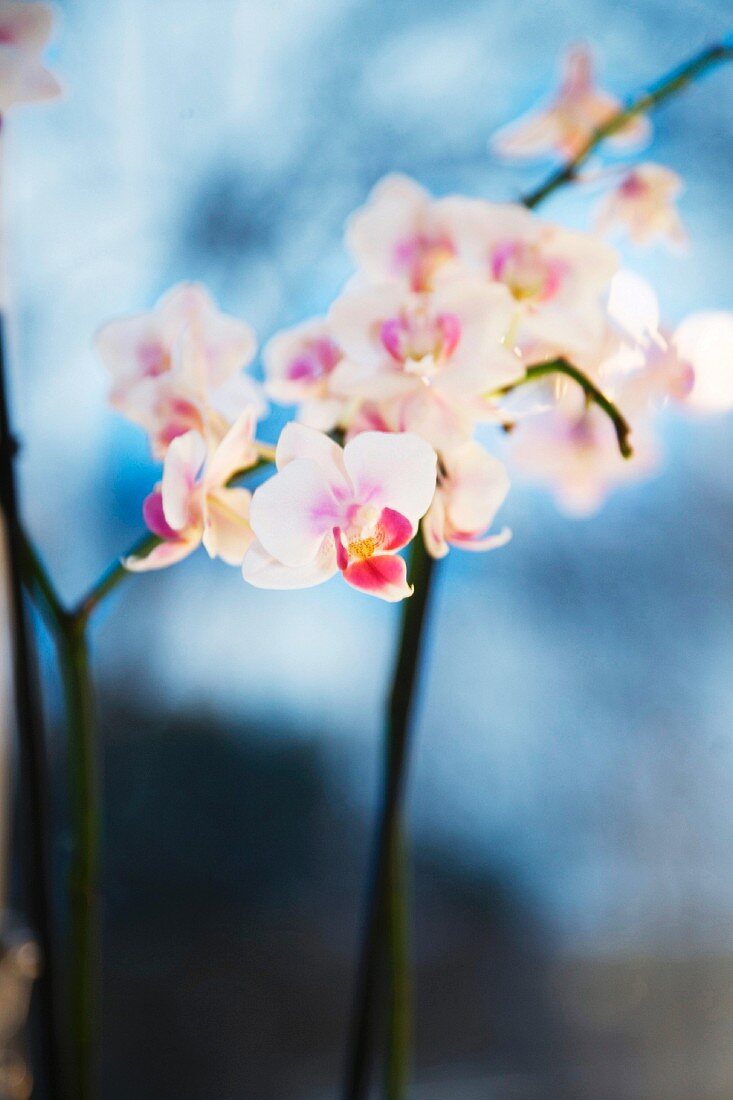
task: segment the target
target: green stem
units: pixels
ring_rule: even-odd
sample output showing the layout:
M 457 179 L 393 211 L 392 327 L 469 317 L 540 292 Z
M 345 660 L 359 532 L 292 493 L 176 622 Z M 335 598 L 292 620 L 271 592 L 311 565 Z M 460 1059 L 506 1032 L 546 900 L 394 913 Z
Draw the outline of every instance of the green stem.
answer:
M 389 993 L 388 1018 L 388 1035 L 385 1082 L 385 1100 L 402 1100 L 408 1094 L 412 1041 L 412 979 L 411 975 L 408 870 L 409 864 L 404 831 L 398 823 L 392 839 L 388 876 L 387 925 L 387 943 L 388 963 L 387 974 Z
M 101 813 L 99 790 L 99 759 L 94 725 L 93 704 L 85 617 L 65 610 L 38 553 L 24 532 L 23 537 L 24 580 L 43 616 L 56 644 L 63 689 L 67 733 L 69 804 L 72 845 L 68 887 L 70 906 L 69 935 L 69 1009 L 67 1013 L 70 1047 L 65 1068 L 69 1096 L 76 1100 L 92 1100 L 96 1091 L 97 1075 L 100 967 L 100 893 L 99 889 Z
M 97 1090 L 101 946 L 100 862 L 101 832 L 100 770 L 99 749 L 95 731 L 88 647 L 84 619 L 68 615 L 59 652 L 66 707 L 68 738 L 68 775 L 70 798 L 71 829 L 73 840 L 69 883 L 71 912 L 70 935 L 71 990 L 70 995 L 70 1025 L 72 1040 L 72 1078 L 76 1085 L 75 1100 L 92 1100 Z
M 599 145 L 620 130 L 636 116 L 655 109 L 711 69 L 733 58 L 733 47 L 726 41 L 708 47 L 658 80 L 654 85 L 624 106 L 606 122 L 594 130 L 585 144 L 575 156 L 551 174 L 545 182 L 523 197 L 522 203 L 529 208 L 534 208 L 562 186 L 574 180 L 580 168 Z
M 399 849 L 395 838 L 399 833 L 408 761 L 409 738 L 424 630 L 429 603 L 434 564 L 419 534 L 412 542 L 410 560 L 410 581 L 415 587 L 414 595 L 403 602 L 400 638 L 389 700 L 385 733 L 385 770 L 377 835 L 375 839 L 372 872 L 356 987 L 343 1100 L 365 1100 L 368 1094 L 371 1058 L 378 1004 L 379 978 L 385 943 L 392 963 L 392 984 L 401 991 L 409 990 L 409 959 L 397 941 L 400 930 L 392 915 L 402 912 L 402 927 L 406 926 L 406 903 L 402 888 Z M 406 1088 L 409 1050 L 411 1004 L 409 995 L 393 996 L 387 1041 L 388 1060 L 399 1072 L 400 1088 Z M 402 1100 L 404 1092 L 395 1094 L 395 1100 Z
M 125 558 L 133 556 L 144 556 L 154 549 L 162 540 L 152 532 L 146 532 L 135 543 L 122 558 L 112 562 L 76 605 L 73 612 L 73 616 L 82 622 L 87 623 L 96 609 L 110 593 L 114 591 L 124 580 L 132 575 L 123 563 Z
M 525 384 L 555 374 L 562 374 L 572 379 L 583 389 L 587 399 L 597 405 L 612 421 L 621 455 L 628 460 L 634 453 L 629 441 L 631 427 L 616 405 L 601 391 L 589 377 L 571 363 L 563 358 L 555 359 L 529 366 L 523 378 L 496 391 L 492 396 L 504 396 Z

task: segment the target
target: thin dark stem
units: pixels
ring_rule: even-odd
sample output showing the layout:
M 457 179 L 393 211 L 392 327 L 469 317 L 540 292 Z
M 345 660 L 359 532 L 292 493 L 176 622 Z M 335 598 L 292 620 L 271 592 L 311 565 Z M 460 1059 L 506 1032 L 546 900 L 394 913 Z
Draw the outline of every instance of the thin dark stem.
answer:
M 419 535 L 412 543 L 410 566 L 410 581 L 415 587 L 414 595 L 403 602 L 401 633 L 389 700 L 386 725 L 385 766 L 382 801 L 372 860 L 372 871 L 362 945 L 356 984 L 351 1035 L 343 1096 L 345 1100 L 365 1100 L 369 1087 L 371 1053 L 374 1040 L 379 979 L 381 968 L 383 920 L 394 855 L 397 851 L 395 837 L 399 829 L 406 777 L 410 728 L 423 636 L 423 626 L 429 605 L 434 562 L 427 553 Z M 409 1029 L 400 1024 L 399 1034 L 409 1034 Z M 409 1013 L 409 999 L 405 999 L 403 1006 Z
M 385 1100 L 404 1100 L 409 1086 L 412 1038 L 412 977 L 411 973 L 408 869 L 409 865 L 404 828 L 399 828 L 399 822 L 393 833 L 390 855 L 386 904 L 387 977 L 389 994 L 385 1086 Z
M 69 879 L 71 918 L 71 937 L 70 948 L 71 982 L 70 1023 L 72 1039 L 72 1079 L 75 1083 L 74 1100 L 92 1100 L 97 1091 L 101 948 L 100 848 L 101 844 L 100 752 L 94 724 L 93 701 L 85 623 L 82 619 L 69 616 L 59 650 L 67 718 L 70 810 L 73 841 Z
M 149 531 L 142 535 L 122 558 L 115 561 L 110 565 L 77 604 L 72 613 L 74 617 L 86 624 L 95 610 L 107 596 L 119 586 L 124 580 L 132 575 L 126 568 L 124 564 L 125 558 L 135 556 L 144 556 L 162 541 Z
M 634 454 L 629 440 L 631 427 L 619 409 L 595 384 L 589 377 L 571 363 L 563 358 L 559 358 L 529 366 L 523 378 L 496 391 L 497 396 L 505 395 L 525 384 L 555 374 L 562 374 L 572 379 L 583 389 L 587 399 L 598 406 L 611 420 L 615 431 L 621 456 L 628 459 Z
M 4 351 L 4 335 L 0 317 L 0 503 L 5 520 L 13 654 L 14 696 L 19 743 L 20 775 L 27 801 L 26 823 L 29 851 L 25 869 L 33 930 L 42 954 L 42 969 L 35 988 L 48 1095 L 57 1095 L 59 1052 L 55 1022 L 55 966 L 51 877 L 52 858 L 50 813 L 52 802 L 45 740 L 38 708 L 34 657 L 23 598 L 23 538 L 18 503 L 14 463 L 16 444 L 11 432 Z
M 733 58 L 733 47 L 728 42 L 711 45 L 661 78 L 647 90 L 624 106 L 605 123 L 594 130 L 581 150 L 571 159 L 551 174 L 545 182 L 524 196 L 521 201 L 529 208 L 534 208 L 562 186 L 573 181 L 579 169 L 599 145 L 620 130 L 630 121 L 639 115 L 654 109 L 714 67 Z

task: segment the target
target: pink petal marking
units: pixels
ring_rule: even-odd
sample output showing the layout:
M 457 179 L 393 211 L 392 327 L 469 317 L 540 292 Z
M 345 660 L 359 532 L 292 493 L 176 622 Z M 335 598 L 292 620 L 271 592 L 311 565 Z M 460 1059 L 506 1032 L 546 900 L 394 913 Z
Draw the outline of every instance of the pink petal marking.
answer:
M 347 549 L 344 545 L 342 540 L 340 527 L 336 526 L 333 529 L 333 534 L 336 550 L 336 558 L 338 567 L 342 572 L 347 568 L 349 561 L 349 557 Z
M 393 359 L 399 363 L 403 363 L 405 358 L 404 345 L 405 327 L 403 321 L 399 318 L 394 318 L 384 322 L 381 327 L 380 336 L 382 344 Z
M 408 519 L 399 512 L 390 508 L 384 508 L 381 513 L 377 525 L 377 530 L 380 537 L 381 549 L 389 551 L 398 550 L 407 544 L 412 538 L 414 533 L 412 525 Z
M 355 588 L 391 602 L 396 602 L 412 594 L 413 588 L 406 582 L 406 566 L 404 560 L 396 555 L 376 555 L 366 559 L 357 561 L 349 565 L 343 572 L 344 579 Z
M 618 190 L 621 195 L 626 199 L 635 199 L 640 197 L 648 190 L 648 186 L 641 177 L 638 172 L 632 171 L 620 184 Z
M 501 281 L 503 276 L 504 271 L 509 261 L 513 256 L 516 251 L 516 246 L 515 242 L 508 241 L 501 244 L 494 250 L 491 259 L 491 275 L 494 280 Z
M 144 377 L 155 377 L 170 370 L 171 362 L 170 355 L 163 345 L 151 341 L 140 344 L 137 348 L 137 357 Z
M 176 540 L 180 538 L 179 533 L 170 526 L 165 519 L 162 503 L 162 492 L 157 488 L 147 496 L 143 504 L 143 515 L 144 521 L 151 532 L 165 540 Z
M 428 289 L 435 271 L 442 263 L 455 255 L 455 247 L 450 238 L 444 234 L 429 235 L 424 233 L 417 233 L 412 236 L 399 240 L 395 245 L 393 251 L 393 269 L 397 275 L 409 274 L 411 289 L 418 292 Z
M 292 381 L 316 381 L 330 374 L 341 359 L 341 352 L 336 343 L 327 337 L 321 337 L 306 343 L 302 350 L 290 363 L 287 370 L 287 377 Z
M 459 342 L 461 337 L 461 323 L 459 317 L 453 313 L 445 313 L 437 316 L 436 323 L 441 339 L 441 350 L 444 357 L 449 358 L 452 354 Z

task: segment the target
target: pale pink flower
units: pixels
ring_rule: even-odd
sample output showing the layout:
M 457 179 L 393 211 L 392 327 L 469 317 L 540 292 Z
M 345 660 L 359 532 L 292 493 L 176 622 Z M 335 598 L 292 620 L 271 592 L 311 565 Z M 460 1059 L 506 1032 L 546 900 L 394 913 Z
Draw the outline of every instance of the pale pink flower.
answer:
M 147 527 L 162 540 L 146 557 L 128 557 L 124 564 L 129 570 L 139 572 L 162 568 L 182 560 L 203 544 L 210 557 L 218 557 L 231 565 L 240 565 L 254 537 L 249 524 L 250 492 L 245 488 L 230 486 L 233 478 L 256 463 L 258 454 L 254 441 L 255 418 L 252 409 L 243 412 L 207 461 L 207 448 L 202 436 L 193 430 L 176 437 L 169 446 L 165 457 L 162 481 L 144 501 L 143 512 Z
M 496 204 L 475 200 L 465 210 L 457 236 L 457 244 L 462 261 L 473 270 L 508 289 L 515 304 L 515 342 L 520 348 L 525 343 L 543 342 L 558 353 L 590 350 L 602 335 L 604 324 L 603 296 L 618 265 L 617 254 L 607 244 L 591 234 L 576 232 L 543 221 L 519 204 Z
M 277 333 L 263 348 L 263 359 L 266 376 L 266 393 L 278 403 L 298 405 L 298 420 L 318 430 L 329 431 L 341 422 L 345 405 L 344 398 L 331 394 L 330 383 L 332 373 L 342 359 L 342 354 L 324 319 L 313 319 Z
M 340 571 L 348 584 L 392 603 L 412 594 L 407 582 L 405 561 L 396 553 L 414 537 L 418 523 L 432 502 L 436 481 L 436 455 L 428 443 L 416 435 L 363 432 L 342 449 L 327 436 L 293 422 L 284 428 L 276 450 L 277 473 L 254 492 L 249 517 L 257 539 L 244 558 L 243 575 L 248 582 L 260 588 L 306 588 L 322 583 Z
M 492 147 L 501 155 L 512 158 L 529 158 L 555 153 L 567 158 L 572 158 L 582 151 L 597 128 L 607 122 L 619 111 L 621 104 L 619 100 L 596 86 L 592 54 L 586 46 L 581 45 L 569 50 L 563 61 L 561 83 L 558 91 L 548 105 L 535 108 L 520 119 L 499 131 L 492 140 Z M 620 146 L 637 146 L 648 140 L 651 132 L 650 124 L 646 116 L 635 116 L 608 140 Z
M 602 383 L 609 379 L 611 385 L 622 384 L 624 405 L 634 409 L 663 404 L 670 400 L 683 403 L 689 399 L 695 380 L 694 364 L 688 354 L 680 348 L 676 331 L 671 333 L 662 326 L 657 296 L 651 285 L 634 271 L 621 270 L 613 277 L 608 300 L 608 316 L 622 340 L 616 349 L 612 349 L 612 338 L 606 341 L 604 353 L 599 360 L 601 364 L 599 378 Z
M 725 412 L 733 409 L 733 313 L 725 311 L 701 311 L 692 314 L 682 321 L 673 334 L 674 344 L 682 358 L 690 364 L 693 372 L 693 382 L 686 404 L 696 411 L 704 413 Z
M 374 187 L 366 204 L 352 215 L 347 223 L 346 242 L 360 271 L 376 282 L 392 279 L 404 280 L 414 291 L 430 290 L 438 272 L 455 264 L 457 253 L 455 234 L 465 200 L 458 198 L 435 200 L 416 182 L 403 175 L 393 174 L 385 177 Z
M 602 201 L 597 212 L 596 227 L 599 232 L 606 232 L 617 226 L 624 227 L 635 244 L 642 245 L 661 237 L 677 247 L 686 244 L 687 237 L 675 203 L 681 193 L 683 185 L 680 177 L 670 169 L 654 163 L 644 163 L 632 169 Z
M 599 509 L 611 491 L 622 484 L 648 477 L 659 465 L 661 454 L 651 428 L 654 410 L 672 398 L 680 399 L 690 384 L 690 370 L 659 331 L 656 298 L 644 280 L 625 271 L 615 278 L 609 303 L 612 323 L 606 325 L 603 339 L 591 355 L 577 357 L 574 363 L 610 397 L 630 424 L 633 457 L 630 461 L 621 456 L 614 426 L 605 412 L 587 401 L 581 386 L 559 374 L 544 384 L 544 391 L 551 400 L 537 412 L 523 419 L 509 436 L 508 446 L 513 465 L 520 475 L 549 489 L 560 509 L 572 515 L 590 515 Z
M 478 551 L 493 549 L 506 544 L 512 536 L 507 528 L 492 536 L 487 533 L 509 490 L 509 480 L 504 464 L 490 454 L 477 442 L 472 439 L 450 453 L 441 456 L 436 494 L 421 526 L 427 549 L 433 557 L 440 558 L 446 555 L 450 545 L 464 549 Z
M 594 405 L 588 407 L 579 402 L 574 412 L 565 406 L 549 410 L 523 422 L 510 437 L 511 455 L 515 470 L 528 480 L 544 486 L 550 491 L 561 510 L 573 516 L 587 516 L 597 512 L 611 491 L 624 483 L 645 478 L 657 468 L 660 457 L 656 442 L 644 422 L 635 422 L 633 435 L 634 455 L 632 460 L 625 460 L 620 454 L 613 426 L 606 415 Z
M 5 114 L 13 105 L 52 99 L 61 94 L 61 88 L 55 76 L 43 65 L 42 55 L 51 38 L 54 27 L 54 10 L 46 3 L 24 2 L 14 2 L 3 0 L 0 4 L 0 115 Z
M 210 446 L 221 440 L 229 425 L 247 405 L 254 407 L 261 416 L 266 408 L 256 381 L 241 372 L 255 356 L 256 339 L 250 325 L 219 311 L 202 285 L 183 282 L 166 293 L 151 312 L 113 320 L 99 331 L 96 342 L 98 353 L 113 378 L 110 404 L 149 433 L 154 454 L 162 459 L 172 439 L 192 429 L 202 434 Z
M 454 279 L 439 282 L 431 293 L 416 293 L 398 284 L 385 283 L 375 286 L 347 290 L 330 308 L 329 325 L 344 353 L 344 359 L 333 372 L 331 383 L 333 391 L 352 397 L 376 401 L 402 397 L 430 387 L 447 399 L 469 399 L 515 380 L 523 374 L 519 360 L 501 344 L 515 316 L 512 300 L 504 288 L 490 286 L 478 280 Z

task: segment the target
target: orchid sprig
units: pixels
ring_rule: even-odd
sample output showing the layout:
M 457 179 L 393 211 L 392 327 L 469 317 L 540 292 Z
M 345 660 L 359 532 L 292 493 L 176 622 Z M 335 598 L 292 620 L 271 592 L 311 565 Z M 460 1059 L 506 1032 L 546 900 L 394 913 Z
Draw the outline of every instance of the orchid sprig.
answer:
M 98 334 L 97 349 L 112 378 L 111 404 L 146 432 L 162 474 L 142 506 L 149 531 L 123 559 L 114 562 L 71 610 L 65 608 L 32 545 L 24 538 L 9 494 L 2 501 L 20 536 L 28 585 L 54 630 L 65 686 L 74 831 L 72 883 L 72 1094 L 81 1100 L 94 1098 L 98 970 L 99 784 L 87 634 L 94 613 L 128 575 L 177 563 L 202 544 L 210 555 L 239 568 L 248 584 L 280 590 L 316 585 L 340 574 L 351 588 L 402 605 L 401 630 L 386 723 L 384 783 L 345 1084 L 345 1100 L 362 1100 L 366 1095 L 380 993 L 378 963 L 386 946 L 389 980 L 388 1088 L 390 1100 L 403 1100 L 407 1086 L 410 1018 L 402 817 L 412 713 L 436 560 L 454 549 L 486 551 L 506 544 L 510 532 L 491 528 L 509 489 L 509 472 L 485 442 L 490 428 L 506 424 L 505 399 L 527 385 L 553 379 L 541 408 L 521 416 L 509 439 L 524 439 L 546 469 L 553 468 L 533 433 L 547 415 L 562 435 L 549 434 L 549 453 L 587 478 L 585 504 L 603 498 L 608 435 L 623 460 L 631 457 L 630 430 L 644 441 L 644 420 L 657 402 L 692 398 L 695 368 L 705 369 L 711 355 L 710 324 L 695 317 L 671 334 L 661 326 L 654 294 L 638 280 L 624 298 L 616 253 L 595 234 L 574 232 L 536 217 L 532 210 L 559 187 L 574 180 L 591 153 L 609 137 L 648 132 L 645 114 L 733 52 L 728 42 L 703 51 L 624 107 L 593 86 L 588 60 L 576 52 L 556 100 L 541 120 L 541 131 L 559 133 L 569 159 L 520 203 L 498 204 L 458 195 L 436 200 L 406 176 L 388 176 L 349 221 L 346 240 L 357 271 L 325 315 L 275 335 L 264 348 L 265 390 L 271 399 L 296 404 L 296 422 L 286 425 L 275 448 L 257 441 L 257 423 L 267 412 L 261 387 L 249 372 L 257 349 L 250 325 L 219 310 L 202 286 L 187 282 L 171 289 L 150 311 L 109 322 Z M 251 493 L 248 476 L 267 465 L 271 475 Z M 34 88 L 39 80 L 36 39 L 28 69 Z M 652 202 L 649 212 L 634 208 L 634 228 L 647 219 L 660 212 Z M 7 430 L 3 474 L 13 471 Z M 596 434 L 596 417 L 608 431 Z

